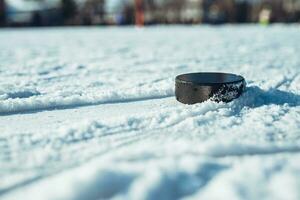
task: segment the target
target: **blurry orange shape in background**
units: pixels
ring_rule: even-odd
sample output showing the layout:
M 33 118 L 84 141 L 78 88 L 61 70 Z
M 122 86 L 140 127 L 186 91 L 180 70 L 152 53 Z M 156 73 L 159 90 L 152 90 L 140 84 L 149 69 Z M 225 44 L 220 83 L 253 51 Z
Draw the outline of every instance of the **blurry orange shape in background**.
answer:
M 144 15 L 143 4 L 143 0 L 135 0 L 135 22 L 136 26 L 143 26 L 144 24 Z

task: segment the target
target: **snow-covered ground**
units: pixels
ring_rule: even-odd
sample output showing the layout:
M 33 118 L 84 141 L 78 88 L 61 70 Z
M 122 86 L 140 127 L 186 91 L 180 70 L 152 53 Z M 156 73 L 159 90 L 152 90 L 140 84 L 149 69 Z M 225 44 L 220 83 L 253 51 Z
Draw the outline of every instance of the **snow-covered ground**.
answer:
M 80 200 L 113 199 L 242 199 L 280 199 L 285 200 L 300 199 L 300 25 L 274 25 L 269 27 L 251 26 L 229 26 L 216 27 L 202 26 L 153 27 L 141 29 L 131 28 L 101 28 L 0 29 L 0 199 L 76 199 Z M 219 71 L 241 74 L 247 79 L 247 88 L 242 97 L 228 104 L 209 101 L 191 106 L 180 104 L 174 99 L 174 77 L 182 72 Z

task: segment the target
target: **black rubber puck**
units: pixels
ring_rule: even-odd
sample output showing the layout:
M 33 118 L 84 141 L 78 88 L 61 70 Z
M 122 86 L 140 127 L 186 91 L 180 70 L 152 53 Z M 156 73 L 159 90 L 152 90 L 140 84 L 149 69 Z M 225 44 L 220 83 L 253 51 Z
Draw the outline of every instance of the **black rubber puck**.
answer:
M 217 102 L 229 102 L 237 98 L 242 94 L 246 87 L 245 79 L 241 76 L 233 74 L 225 73 L 221 73 L 204 72 L 200 73 L 195 73 L 183 74 L 176 77 L 175 84 L 175 91 L 176 99 L 180 102 L 186 104 L 191 104 L 200 103 L 210 99 Z

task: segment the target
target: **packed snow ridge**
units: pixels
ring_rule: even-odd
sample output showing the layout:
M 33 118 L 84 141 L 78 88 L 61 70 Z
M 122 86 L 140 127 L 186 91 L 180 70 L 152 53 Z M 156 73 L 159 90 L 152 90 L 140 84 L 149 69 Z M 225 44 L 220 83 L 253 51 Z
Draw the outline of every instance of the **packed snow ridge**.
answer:
M 269 27 L 228 25 L 219 27 L 201 26 L 162 26 L 138 29 L 132 27 L 124 28 L 78 28 L 10 29 L 0 30 L 0 129 L 0 199 L 55 199 L 247 199 L 273 199 L 300 200 L 300 163 L 300 86 L 299 25 L 274 25 Z M 174 94 L 174 79 L 177 74 L 200 71 L 225 72 L 240 74 L 246 78 L 247 86 L 243 95 L 230 103 L 217 103 L 210 100 L 197 105 L 184 105 L 176 101 Z

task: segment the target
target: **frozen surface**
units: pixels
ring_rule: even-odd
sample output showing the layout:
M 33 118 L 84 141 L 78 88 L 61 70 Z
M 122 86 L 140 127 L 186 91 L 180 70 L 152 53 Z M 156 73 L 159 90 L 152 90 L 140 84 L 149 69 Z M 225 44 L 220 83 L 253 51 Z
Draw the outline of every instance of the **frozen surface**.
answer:
M 295 200 L 300 199 L 300 31 L 300 25 L 285 26 L 275 25 L 270 27 L 248 26 L 232 26 L 212 27 L 206 26 L 184 27 L 154 27 L 142 29 L 130 28 L 61 28 L 43 29 L 0 29 L 0 199 L 60 199 L 138 199 L 274 199 Z M 182 72 L 220 71 L 240 74 L 247 78 L 248 87 L 242 97 L 228 104 L 209 101 L 191 106 L 182 105 L 174 99 L 174 77 Z

